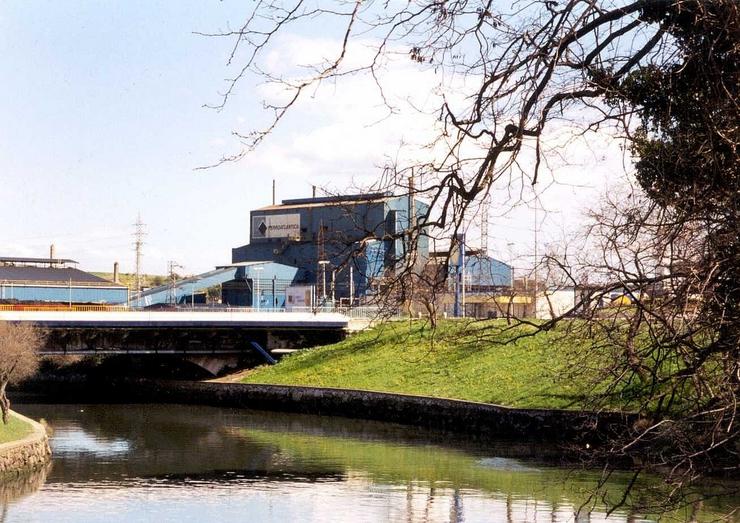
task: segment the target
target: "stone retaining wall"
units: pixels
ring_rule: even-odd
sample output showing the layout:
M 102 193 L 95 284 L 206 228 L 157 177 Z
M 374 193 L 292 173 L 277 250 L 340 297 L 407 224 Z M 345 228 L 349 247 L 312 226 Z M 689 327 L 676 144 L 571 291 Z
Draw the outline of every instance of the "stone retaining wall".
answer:
M 15 412 L 12 414 L 33 426 L 33 430 L 31 434 L 20 440 L 0 444 L 0 477 L 19 474 L 29 470 L 41 469 L 50 461 L 51 453 L 45 428 L 40 424 Z
M 357 418 L 393 422 L 448 431 L 480 435 L 497 439 L 504 438 L 562 442 L 595 442 L 615 434 L 624 434 L 634 423 L 635 417 L 629 414 L 584 412 L 549 409 L 517 409 L 483 403 L 418 396 L 357 390 L 288 386 L 210 382 L 160 381 L 141 379 L 63 380 L 46 380 L 26 389 L 40 393 L 54 401 L 95 402 L 139 402 L 195 404 Z

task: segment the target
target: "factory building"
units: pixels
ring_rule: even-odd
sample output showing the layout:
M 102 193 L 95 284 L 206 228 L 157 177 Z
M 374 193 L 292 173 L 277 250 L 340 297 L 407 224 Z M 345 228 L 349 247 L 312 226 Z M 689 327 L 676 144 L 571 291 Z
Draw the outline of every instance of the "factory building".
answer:
M 427 204 L 407 195 L 395 196 L 389 193 L 373 193 L 364 195 L 346 195 L 284 200 L 280 203 L 250 211 L 250 243 L 232 249 L 232 263 L 198 276 L 173 280 L 159 287 L 146 290 L 132 300 L 132 306 L 220 304 L 226 306 L 296 309 L 328 305 L 358 305 L 372 303 L 372 299 L 399 265 L 408 263 L 408 230 L 427 215 L 429 208 Z M 464 291 L 469 300 L 461 305 L 471 316 L 492 315 L 483 297 L 500 294 L 512 286 L 512 267 L 481 253 L 462 249 L 465 264 Z M 414 254 L 417 273 L 449 270 L 449 278 L 440 278 L 450 287 L 442 295 L 444 311 L 454 315 L 456 290 L 458 268 L 446 262 L 449 252 L 429 253 L 429 237 L 420 233 Z
M 511 287 L 513 270 L 511 266 L 501 261 L 495 259 L 478 251 L 467 251 L 465 258 L 465 284 L 468 292 L 475 293 L 480 293 L 500 291 L 503 288 L 507 288 Z
M 128 297 L 128 287 L 104 279 L 73 267 L 78 263 L 72 259 L 41 258 L 0 257 L 0 302 L 7 304 L 38 303 L 82 304 L 126 304 Z
M 268 261 L 301 269 L 298 283 L 314 286 L 318 301 L 331 301 L 335 303 L 354 304 L 363 297 L 373 293 L 385 275 L 407 256 L 403 232 L 428 212 L 428 205 L 409 196 L 395 196 L 389 193 L 373 193 L 365 195 L 346 195 L 285 200 L 281 203 L 250 211 L 250 244 L 232 249 L 232 262 L 236 264 L 248 262 Z M 418 244 L 417 258 L 421 264 L 428 260 L 428 239 L 422 235 Z
M 512 301 L 511 292 L 513 281 L 513 267 L 478 250 L 453 248 L 452 254 L 448 251 L 431 252 L 431 267 L 435 267 L 439 271 L 447 269 L 449 276 L 446 280 L 447 290 L 439 299 L 442 312 L 450 316 L 460 315 L 468 317 L 483 318 L 505 316 L 506 306 Z M 514 300 L 518 304 L 521 299 Z
M 161 304 L 179 305 L 188 304 L 205 304 L 210 300 L 225 306 L 240 307 L 253 307 L 262 309 L 286 307 L 286 289 L 301 281 L 301 271 L 295 267 L 269 262 L 245 262 L 218 267 L 201 275 L 171 281 L 164 285 L 143 291 L 139 296 L 132 297 L 132 307 L 148 307 Z

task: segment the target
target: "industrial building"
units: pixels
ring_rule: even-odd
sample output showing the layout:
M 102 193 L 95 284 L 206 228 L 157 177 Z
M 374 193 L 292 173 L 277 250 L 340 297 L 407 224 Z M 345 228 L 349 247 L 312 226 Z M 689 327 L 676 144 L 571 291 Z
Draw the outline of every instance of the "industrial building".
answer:
M 511 300 L 510 296 L 513 280 L 513 269 L 510 265 L 490 257 L 479 250 L 458 248 L 453 241 L 452 254 L 448 251 L 437 251 L 430 254 L 430 268 L 439 271 L 447 269 L 449 276 L 445 279 L 447 287 L 445 294 L 440 294 L 438 299 L 441 312 L 450 316 L 459 315 L 482 318 L 504 316 L 506 306 L 502 307 L 504 303 L 508 304 Z M 516 302 L 522 301 L 517 297 Z
M 428 205 L 408 195 L 396 196 L 389 193 L 373 193 L 365 195 L 346 195 L 284 200 L 280 203 L 250 211 L 250 243 L 233 249 L 232 260 L 233 264 L 261 261 L 268 261 L 301 269 L 300 279 L 295 282 L 314 286 L 320 301 L 353 305 L 378 289 L 383 276 L 407 256 L 404 232 L 421 217 L 427 215 Z M 428 239 L 421 234 L 415 255 L 420 264 L 428 260 Z
M 250 211 L 250 243 L 232 250 L 232 263 L 197 276 L 173 280 L 161 286 L 145 290 L 130 300 L 133 307 L 148 307 L 163 304 L 175 305 L 217 303 L 224 306 L 240 306 L 294 309 L 336 304 L 355 305 L 377 290 L 383 276 L 405 257 L 404 233 L 417 218 L 426 214 L 428 207 L 424 203 L 405 196 L 394 196 L 387 193 L 284 200 L 280 203 Z M 422 236 L 417 253 L 421 264 L 428 260 L 428 240 Z
M 175 279 L 157 288 L 145 290 L 131 301 L 132 306 L 145 307 L 167 304 L 173 305 L 217 303 L 224 306 L 246 306 L 264 309 L 273 308 L 297 309 L 307 307 L 368 304 L 398 267 L 409 262 L 408 230 L 425 218 L 430 208 L 427 204 L 408 195 L 396 196 L 389 193 L 371 193 L 363 195 L 346 195 L 291 199 L 250 211 L 250 243 L 232 249 L 232 263 L 194 277 Z M 464 262 L 464 292 L 469 298 L 462 306 L 468 315 L 481 316 L 496 314 L 500 307 L 485 305 L 483 296 L 499 295 L 512 286 L 512 267 L 480 252 L 462 249 Z M 450 257 L 448 252 L 429 252 L 429 239 L 422 231 L 415 246 L 414 257 L 418 272 L 449 270 L 448 289 L 441 297 L 447 314 L 459 313 L 460 306 L 454 307 L 459 266 L 442 262 Z
M 18 303 L 100 304 L 125 304 L 128 299 L 128 287 L 104 279 L 73 267 L 78 263 L 72 259 L 44 258 L 0 257 L 0 302 L 7 304 Z
M 252 307 L 264 309 L 286 307 L 286 289 L 301 281 L 301 272 L 298 268 L 272 262 L 245 262 L 218 267 L 201 275 L 171 281 L 164 285 L 143 291 L 139 296 L 132 297 L 132 305 L 136 307 L 147 307 L 159 304 L 181 305 L 186 304 L 206 304 L 209 298 L 226 306 Z

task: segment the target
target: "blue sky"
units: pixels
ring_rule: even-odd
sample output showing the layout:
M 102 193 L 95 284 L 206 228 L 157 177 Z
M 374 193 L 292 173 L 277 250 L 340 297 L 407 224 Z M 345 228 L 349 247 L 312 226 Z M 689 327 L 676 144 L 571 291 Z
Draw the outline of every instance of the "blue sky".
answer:
M 239 97 L 221 113 L 201 107 L 218 100 L 217 94 L 227 73 L 224 66 L 228 42 L 191 34 L 221 28 L 242 16 L 236 2 L 73 2 L 5 1 L 0 18 L 0 111 L 4 116 L 0 132 L 0 178 L 4 204 L 0 210 L 1 238 L 4 254 L 46 255 L 48 243 L 56 242 L 58 254 L 78 259 L 85 268 L 103 270 L 119 259 L 124 269 L 132 268 L 131 227 L 139 211 L 149 230 L 144 266 L 150 272 L 164 272 L 167 259 L 176 259 L 190 271 L 198 271 L 229 260 L 229 247 L 246 241 L 246 211 L 252 206 L 269 202 L 270 182 L 235 165 L 198 173 L 193 168 L 213 161 L 229 149 L 228 137 L 237 120 L 249 117 Z
M 243 1 L 106 1 L 92 2 L 17 0 L 4 2 L 0 17 L 0 113 L 4 116 L 0 129 L 0 255 L 44 256 L 53 242 L 59 256 L 77 259 L 86 270 L 108 270 L 119 260 L 123 271 L 133 271 L 132 226 L 139 212 L 148 228 L 143 267 L 149 273 L 165 273 L 167 260 L 177 260 L 185 273 L 201 272 L 230 261 L 230 248 L 248 242 L 248 210 L 270 203 L 272 178 L 277 180 L 279 198 L 308 196 L 313 184 L 341 190 L 374 177 L 385 156 L 394 156 L 398 141 L 417 135 L 425 123 L 416 120 L 369 127 L 378 113 L 378 101 L 361 93 L 366 86 L 360 78 L 344 86 L 328 86 L 298 109 L 252 158 L 206 171 L 194 170 L 238 149 L 230 131 L 258 126 L 266 117 L 259 107 L 266 88 L 245 81 L 222 112 L 202 107 L 219 101 L 218 93 L 233 70 L 225 66 L 231 41 L 194 35 L 194 31 L 211 32 L 238 25 L 245 15 Z M 520 254 L 528 250 L 531 221 L 527 210 L 492 222 L 496 248 L 517 243 Z M 332 44 L 323 33 L 286 36 L 267 59 L 279 65 L 313 48 L 320 50 Z M 399 97 L 415 85 L 423 92 L 426 80 L 407 65 L 398 74 Z M 553 195 L 551 206 L 569 197 L 567 192 Z

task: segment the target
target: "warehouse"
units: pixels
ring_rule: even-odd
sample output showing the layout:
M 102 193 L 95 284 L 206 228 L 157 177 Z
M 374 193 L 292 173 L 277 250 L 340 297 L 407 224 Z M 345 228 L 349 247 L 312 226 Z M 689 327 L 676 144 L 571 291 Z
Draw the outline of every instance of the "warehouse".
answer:
M 128 298 L 128 287 L 106 280 L 73 267 L 77 262 L 71 259 L 43 258 L 0 257 L 0 302 L 7 304 L 12 303 L 42 303 L 85 304 L 125 304 Z
M 395 196 L 389 193 L 371 193 L 364 195 L 346 195 L 285 200 L 280 203 L 250 211 L 250 243 L 233 249 L 232 260 L 234 264 L 247 262 L 268 261 L 297 268 L 301 271 L 302 283 L 315 286 L 319 301 L 352 304 L 376 290 L 383 277 L 405 258 L 404 231 L 427 214 L 428 208 L 426 204 L 409 196 Z M 424 263 L 428 257 L 428 239 L 422 235 L 418 244 L 419 263 Z

